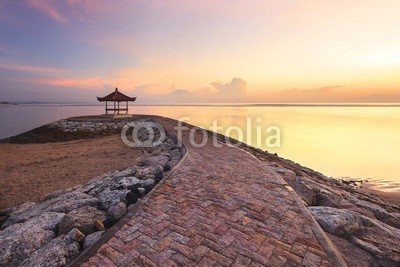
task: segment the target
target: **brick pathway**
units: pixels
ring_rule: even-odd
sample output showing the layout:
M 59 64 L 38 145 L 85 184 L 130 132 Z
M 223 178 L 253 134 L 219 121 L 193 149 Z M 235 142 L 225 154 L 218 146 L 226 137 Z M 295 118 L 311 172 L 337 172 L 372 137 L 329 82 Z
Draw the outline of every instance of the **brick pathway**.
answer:
M 188 141 L 189 130 L 183 134 L 183 143 L 188 147 L 188 153 L 180 167 L 140 204 L 138 212 L 106 243 L 96 253 L 84 266 L 137 266 L 241 266 L 330 266 L 327 256 L 313 233 L 310 221 L 306 219 L 287 188 L 283 179 L 271 169 L 244 151 L 222 144 L 222 148 L 214 148 L 210 139 L 205 147 L 199 148 L 192 147 Z M 162 120 L 165 127 L 171 132 L 173 124 L 170 120 Z M 200 143 L 202 135 L 196 134 L 196 139 Z

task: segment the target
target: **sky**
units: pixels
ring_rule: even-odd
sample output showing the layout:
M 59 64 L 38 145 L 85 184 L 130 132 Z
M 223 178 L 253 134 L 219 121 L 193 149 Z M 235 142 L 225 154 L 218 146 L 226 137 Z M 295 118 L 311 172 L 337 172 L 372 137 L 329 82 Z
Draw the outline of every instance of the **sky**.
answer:
M 121 0 L 117 1 L 105 0 L 1 0 L 0 5 L 0 101 L 95 101 L 95 96 L 104 96 L 117 87 L 124 93 L 138 97 L 139 104 L 154 103 L 256 103 L 400 102 L 400 0 L 283 0 L 279 1 L 273 0 Z

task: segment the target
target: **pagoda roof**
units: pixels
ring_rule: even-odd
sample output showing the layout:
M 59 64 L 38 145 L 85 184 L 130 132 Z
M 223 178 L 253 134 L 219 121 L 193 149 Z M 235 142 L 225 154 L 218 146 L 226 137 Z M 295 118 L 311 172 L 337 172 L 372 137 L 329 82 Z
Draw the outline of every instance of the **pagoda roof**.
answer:
M 118 88 L 116 88 L 115 91 L 106 96 L 102 97 L 97 97 L 97 100 L 101 102 L 106 101 L 114 101 L 118 102 L 127 101 L 135 101 L 136 99 L 136 97 L 130 97 L 118 91 Z

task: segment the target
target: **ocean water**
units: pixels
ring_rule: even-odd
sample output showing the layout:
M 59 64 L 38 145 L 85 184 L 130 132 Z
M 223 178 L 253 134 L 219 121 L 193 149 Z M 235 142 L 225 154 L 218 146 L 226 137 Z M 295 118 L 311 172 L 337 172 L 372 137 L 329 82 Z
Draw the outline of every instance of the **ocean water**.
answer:
M 183 120 L 189 123 L 208 129 L 214 125 L 219 127 L 217 131 L 235 138 L 254 146 L 294 161 L 333 177 L 344 177 L 378 179 L 382 185 L 382 189 L 389 191 L 400 190 L 400 107 L 395 105 L 384 106 L 370 105 L 363 106 L 341 105 L 330 106 L 324 105 L 311 106 L 307 105 L 213 105 L 189 106 L 130 106 L 130 113 L 160 115 Z M 11 136 L 37 127 L 56 120 L 72 116 L 104 114 L 104 107 L 97 105 L 64 105 L 44 105 L 23 104 L 12 106 L 0 106 L 0 138 Z M 279 132 L 279 143 L 277 137 Z

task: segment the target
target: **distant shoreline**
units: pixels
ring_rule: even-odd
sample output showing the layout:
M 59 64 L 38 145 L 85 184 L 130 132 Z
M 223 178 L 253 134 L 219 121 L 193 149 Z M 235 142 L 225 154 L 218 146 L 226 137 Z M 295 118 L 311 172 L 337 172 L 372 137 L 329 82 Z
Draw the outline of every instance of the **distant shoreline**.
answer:
M 18 105 L 18 103 L 3 101 L 1 101 L 0 104 L 0 106 L 7 106 L 14 105 Z

